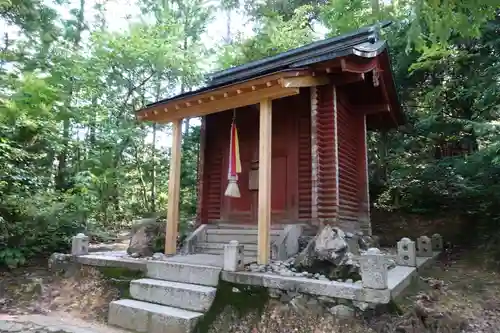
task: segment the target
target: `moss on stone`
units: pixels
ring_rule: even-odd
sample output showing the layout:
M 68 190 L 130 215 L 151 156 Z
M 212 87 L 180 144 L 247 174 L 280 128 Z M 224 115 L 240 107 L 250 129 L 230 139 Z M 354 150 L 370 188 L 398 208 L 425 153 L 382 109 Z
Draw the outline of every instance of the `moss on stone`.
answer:
M 145 276 L 144 272 L 136 270 L 131 270 L 127 268 L 109 267 L 98 267 L 99 271 L 102 273 L 105 278 L 112 279 L 125 279 L 129 278 L 130 280 L 137 279 L 141 278 Z
M 129 289 L 130 283 L 133 280 L 139 279 L 145 276 L 144 272 L 135 270 L 131 270 L 126 268 L 106 267 L 100 267 L 98 268 L 101 273 L 104 279 L 111 285 L 119 290 L 120 294 L 120 298 L 131 298 Z
M 194 331 L 196 333 L 206 333 L 219 315 L 228 307 L 230 307 L 237 312 L 238 316 L 243 317 L 246 313 L 255 312 L 261 315 L 266 305 L 269 300 L 269 296 L 267 288 L 254 286 L 243 285 L 226 282 L 221 280 L 218 286 L 216 296 L 212 305 L 209 310 L 198 323 Z

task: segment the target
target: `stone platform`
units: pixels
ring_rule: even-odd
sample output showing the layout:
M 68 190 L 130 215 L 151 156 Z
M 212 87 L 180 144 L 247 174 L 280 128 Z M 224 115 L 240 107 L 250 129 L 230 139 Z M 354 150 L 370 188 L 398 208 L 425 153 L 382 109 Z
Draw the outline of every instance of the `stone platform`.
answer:
M 132 258 L 124 251 L 108 251 L 106 252 L 96 252 L 89 254 L 76 256 L 75 260 L 78 264 L 100 267 L 106 267 L 125 268 L 130 270 L 147 271 L 147 263 L 151 261 L 156 261 L 151 258 Z M 178 255 L 163 258 L 160 262 L 173 263 L 180 263 L 189 264 L 210 266 L 222 268 L 224 260 L 223 255 L 198 253 L 196 254 Z M 245 265 L 253 261 L 245 256 Z
M 349 304 L 361 310 L 374 307 L 378 304 L 387 304 L 399 296 L 411 283 L 420 271 L 432 264 L 443 249 L 442 240 L 438 234 L 431 239 L 423 235 L 417 240 L 419 247 L 411 239 L 403 238 L 397 245 L 397 250 L 382 251 L 376 248 L 371 248 L 351 257 L 359 263 L 361 280 L 355 281 L 351 279 L 332 281 L 323 276 L 306 272 L 297 272 L 294 268 L 286 271 L 273 269 L 288 264 L 283 261 L 273 261 L 268 265 L 258 265 L 246 256 L 241 245 L 236 241 L 231 241 L 224 249 L 224 254 L 180 254 L 168 257 L 158 253 L 148 258 L 133 258 L 124 251 L 97 252 L 90 254 L 74 255 L 72 260 L 80 264 L 104 267 L 115 267 L 143 271 L 147 278 L 132 281 L 130 287 L 130 298 L 111 302 L 108 320 L 110 324 L 133 331 L 145 333 L 189 333 L 210 308 L 216 296 L 220 280 L 244 286 L 257 286 L 267 288 L 271 296 L 277 291 L 322 299 L 327 299 L 326 303 L 334 303 L 345 306 Z M 257 266 L 257 271 L 252 270 L 252 266 Z
M 160 260 L 134 259 L 127 255 L 125 251 L 112 251 L 79 256 L 75 259 L 80 264 L 103 267 L 113 267 L 144 271 L 149 278 L 206 285 L 216 286 L 219 278 L 228 282 L 301 292 L 313 295 L 333 297 L 373 303 L 387 303 L 399 295 L 411 282 L 412 278 L 416 276 L 418 271 L 430 266 L 441 252 L 434 252 L 432 257 L 417 257 L 417 267 L 397 266 L 388 271 L 388 289 L 380 290 L 364 288 L 361 283 L 353 283 L 317 280 L 304 277 L 288 276 L 282 276 L 275 274 L 242 271 L 232 272 L 222 270 L 224 260 L 222 255 L 201 254 L 178 255 Z M 171 274 L 172 269 L 177 274 Z
M 276 289 L 299 292 L 313 295 L 340 298 L 370 303 L 387 304 L 390 300 L 395 298 L 409 286 L 413 278 L 417 276 L 418 271 L 431 265 L 436 259 L 440 252 L 434 252 L 433 257 L 417 257 L 417 267 L 396 266 L 388 271 L 387 282 L 389 288 L 380 290 L 369 288 L 364 288 L 361 281 L 357 283 L 353 283 L 324 280 L 318 280 L 305 277 L 292 277 L 282 276 L 275 274 L 251 272 L 236 272 L 222 271 L 221 275 L 221 279 L 228 282 L 249 285 L 259 286 Z

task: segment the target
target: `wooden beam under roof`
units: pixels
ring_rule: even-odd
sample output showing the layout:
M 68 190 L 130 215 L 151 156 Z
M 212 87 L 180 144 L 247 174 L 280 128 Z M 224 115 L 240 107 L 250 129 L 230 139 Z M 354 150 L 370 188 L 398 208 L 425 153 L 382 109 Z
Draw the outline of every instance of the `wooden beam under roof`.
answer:
M 324 85 L 328 84 L 330 81 L 327 76 L 301 76 L 299 77 L 293 77 L 285 78 L 281 79 L 281 83 L 282 87 L 287 88 L 293 88 L 308 87 Z
M 200 104 L 192 104 L 189 106 L 178 104 L 179 108 L 175 108 L 170 111 L 167 106 L 167 112 L 160 112 L 156 114 L 150 111 L 141 119 L 146 120 L 160 122 L 169 122 L 173 120 L 206 115 L 231 109 L 259 103 L 262 99 L 275 99 L 289 96 L 299 94 L 299 88 L 284 88 L 275 81 L 273 85 L 258 88 L 254 91 L 250 91 L 234 95 L 228 92 L 222 94 L 222 96 L 213 96 L 214 98 Z
M 273 74 L 239 83 L 222 87 L 177 99 L 173 99 L 163 103 L 159 103 L 148 108 L 142 110 L 137 113 L 138 120 L 144 120 L 165 123 L 178 119 L 190 117 L 203 116 L 209 114 L 249 105 L 256 104 L 265 99 L 276 99 L 298 94 L 300 87 L 306 87 L 328 83 L 326 76 L 320 76 L 314 77 L 310 71 L 306 70 L 296 70 Z

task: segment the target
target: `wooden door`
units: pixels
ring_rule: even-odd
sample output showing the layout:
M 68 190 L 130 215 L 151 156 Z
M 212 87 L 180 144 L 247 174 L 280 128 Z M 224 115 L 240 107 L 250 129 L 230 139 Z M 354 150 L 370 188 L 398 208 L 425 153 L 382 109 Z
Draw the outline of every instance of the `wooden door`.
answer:
M 258 108 L 249 106 L 244 108 L 237 109 L 236 114 L 236 123 L 238 131 L 240 151 L 240 156 L 242 167 L 242 171 L 239 175 L 238 184 L 241 196 L 240 198 L 226 198 L 222 192 L 225 210 L 224 219 L 232 222 L 245 223 L 253 223 L 256 219 L 256 213 L 254 207 L 254 199 L 255 193 L 249 187 L 249 178 L 252 162 L 258 160 L 258 147 L 259 117 Z M 224 155 L 224 171 L 225 186 L 227 185 L 227 169 L 229 157 L 229 128 L 228 132 L 227 150 Z M 225 191 L 225 187 L 222 189 Z
M 286 98 L 273 102 L 272 149 L 271 203 L 272 219 L 273 224 L 296 219 L 298 215 L 297 210 L 297 152 L 296 117 L 298 113 L 286 107 L 294 103 Z M 257 223 L 258 201 L 258 188 L 251 188 L 251 179 L 252 169 L 255 169 L 258 178 L 259 134 L 259 110 L 257 106 L 238 109 L 236 115 L 240 143 L 240 153 L 242 169 L 238 182 L 241 196 L 240 198 L 230 198 L 224 197 L 223 219 L 240 223 Z M 224 170 L 227 169 L 228 155 L 226 151 L 224 161 Z M 223 174 L 225 186 L 227 186 L 227 170 Z

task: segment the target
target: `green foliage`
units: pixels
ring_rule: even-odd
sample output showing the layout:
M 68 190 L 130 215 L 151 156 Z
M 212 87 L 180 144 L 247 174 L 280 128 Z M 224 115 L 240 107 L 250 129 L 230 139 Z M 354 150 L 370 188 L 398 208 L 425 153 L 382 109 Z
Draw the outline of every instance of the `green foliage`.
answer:
M 169 150 L 157 144 L 169 134 L 169 127 L 136 123 L 134 111 L 146 104 L 176 93 L 180 85 L 186 88 L 200 84 L 202 76 L 201 65 L 206 51 L 199 39 L 211 17 L 212 8 L 201 1 L 169 1 L 161 8 L 158 3 L 141 2 L 141 7 L 154 6 L 154 21 L 147 23 L 131 23 L 127 30 L 118 32 L 107 30 L 105 6 L 95 5 L 97 22 L 93 26 L 89 21 L 86 0 L 71 4 L 55 3 L 48 7 L 42 1 L 29 1 L 0 3 L 0 20 L 10 27 L 0 42 L 0 265 L 16 266 L 34 255 L 67 250 L 70 237 L 83 230 L 95 238 L 106 238 L 106 233 L 128 226 L 132 219 L 148 215 L 158 215 L 155 210 L 166 208 Z M 181 214 L 183 221 L 192 220 L 195 213 L 198 127 L 192 126 L 183 143 L 185 156 Z M 69 15 L 60 15 L 66 9 Z
M 223 46 L 220 52 L 219 63 L 219 67 L 226 68 L 242 64 L 251 61 L 274 55 L 306 44 L 313 40 L 313 32 L 310 27 L 307 13 L 311 12 L 312 6 L 304 6 L 296 9 L 293 16 L 290 20 L 285 20 L 283 16 L 276 14 L 272 16 L 262 18 L 262 22 L 255 28 L 255 37 L 248 39 L 244 39 L 238 36 L 233 43 Z

